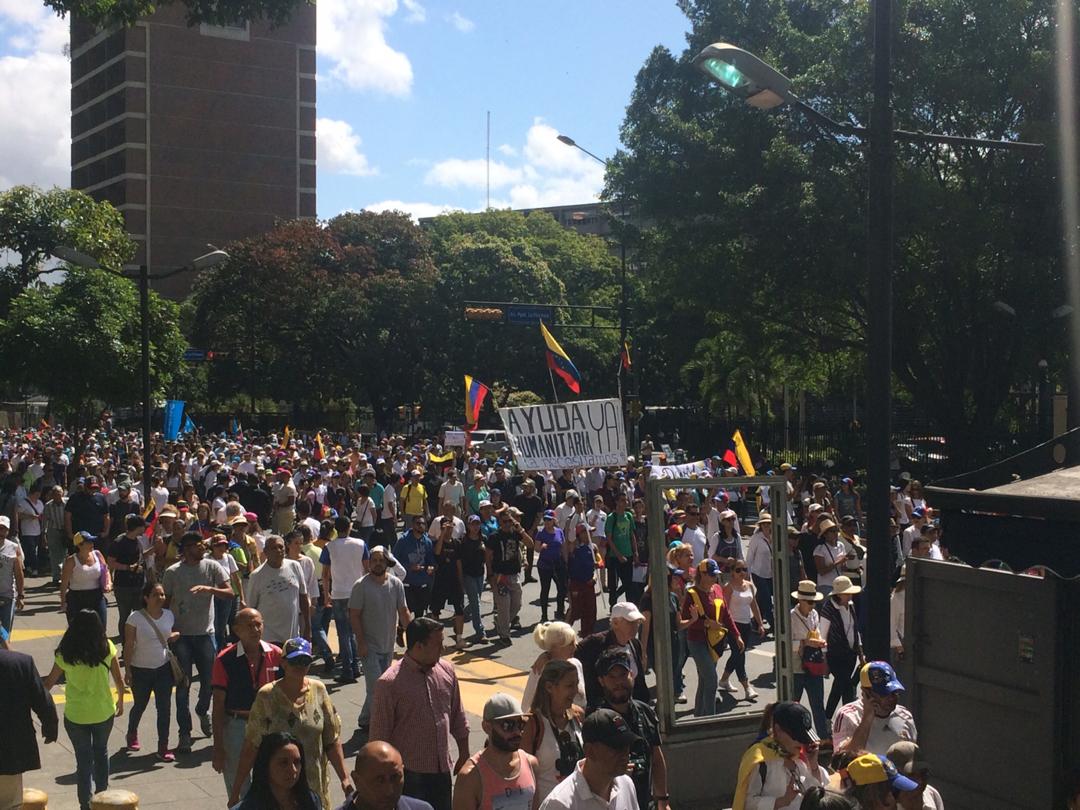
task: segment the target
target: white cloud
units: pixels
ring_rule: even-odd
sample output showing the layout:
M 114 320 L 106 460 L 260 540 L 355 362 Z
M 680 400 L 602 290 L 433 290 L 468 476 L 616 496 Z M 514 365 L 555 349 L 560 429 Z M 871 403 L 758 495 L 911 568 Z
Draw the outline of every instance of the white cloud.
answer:
M 8 46 L 18 52 L 0 57 L 0 189 L 17 184 L 30 183 L 48 187 L 55 185 L 68 187 L 70 179 L 70 65 L 63 52 L 68 40 L 68 24 L 39 4 L 22 0 L 0 0 L 0 30 L 6 38 Z
M 416 0 L 402 0 L 403 5 L 407 13 L 405 21 L 409 23 L 422 23 L 426 21 L 426 9 Z
M 341 120 L 320 117 L 317 121 L 317 156 L 319 168 L 332 173 L 365 176 L 377 174 L 379 170 L 369 164 L 367 157 L 360 151 L 361 139 L 353 130 L 350 124 Z
M 411 90 L 413 79 L 412 65 L 406 54 L 393 48 L 386 40 L 387 20 L 398 12 L 398 0 L 321 0 L 317 3 L 318 52 L 334 62 L 328 76 L 354 89 L 373 90 L 396 96 L 407 96 Z M 416 2 L 406 2 L 407 18 L 416 21 L 417 14 L 424 15 L 423 8 Z
M 424 178 L 426 183 L 447 188 L 485 189 L 488 181 L 488 163 L 483 159 L 463 159 L 454 158 L 437 162 Z M 514 168 L 494 160 L 490 165 L 490 183 L 494 189 L 520 182 L 524 178 L 521 168 Z
M 442 205 L 425 202 L 407 202 L 399 200 L 386 200 L 365 206 L 365 210 L 376 212 L 391 211 L 400 211 L 410 214 L 414 220 L 421 218 L 430 217 L 457 210 L 461 210 L 458 206 Z
M 475 27 L 475 23 L 461 14 L 461 13 L 455 10 L 452 14 L 448 15 L 447 19 L 456 30 L 462 33 L 467 33 L 472 31 Z
M 520 150 L 506 143 L 496 150 L 511 159 L 521 153 L 519 163 L 493 161 L 491 165 L 491 187 L 500 190 L 500 194 L 490 201 L 493 208 L 529 208 L 597 202 L 604 183 L 604 165 L 581 152 L 558 141 L 558 131 L 537 117 L 527 132 Z M 451 158 L 436 163 L 425 179 L 430 184 L 450 188 L 463 188 L 481 191 L 485 188 L 486 166 L 484 159 Z M 481 199 L 478 209 L 484 207 Z

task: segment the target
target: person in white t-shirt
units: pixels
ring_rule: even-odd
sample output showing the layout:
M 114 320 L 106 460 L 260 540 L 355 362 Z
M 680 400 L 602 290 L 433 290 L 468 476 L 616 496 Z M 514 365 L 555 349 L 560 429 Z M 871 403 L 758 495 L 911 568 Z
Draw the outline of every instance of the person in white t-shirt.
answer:
M 817 580 L 818 589 L 824 597 L 831 594 L 836 577 L 844 573 L 849 553 L 847 546 L 839 539 L 839 527 L 830 519 L 825 518 L 818 525 L 818 531 L 822 542 L 815 547 L 813 554 L 818 575 Z
M 456 469 L 452 468 L 447 472 L 447 479 L 440 486 L 438 496 L 441 511 L 443 503 L 450 503 L 456 516 L 460 518 L 465 512 L 465 492 L 464 487 L 458 477 Z
M 367 544 L 360 538 L 346 535 L 335 538 L 323 547 L 319 560 L 322 568 L 324 607 L 332 607 L 339 645 L 339 660 L 342 668 L 337 678 L 339 683 L 355 683 L 361 673 L 361 662 L 357 656 L 355 638 L 351 627 L 348 604 L 353 585 L 367 572 L 369 552 Z M 387 486 L 387 493 L 393 490 Z
M 893 669 L 886 661 L 871 661 L 860 669 L 860 697 L 838 709 L 833 722 L 834 751 L 864 751 L 885 756 L 890 746 L 901 741 L 917 742 L 917 732 L 913 716 L 909 710 L 898 703 L 898 694 L 904 690 Z
M 151 695 L 155 697 L 157 738 L 157 756 L 160 761 L 172 762 L 175 758 L 168 745 L 171 716 L 170 698 L 173 684 L 173 674 L 166 652 L 168 641 L 179 637 L 179 631 L 174 632 L 174 614 L 164 607 L 166 597 L 163 586 L 159 583 L 147 582 L 142 591 L 142 609 L 129 613 L 124 630 L 124 651 L 125 679 L 131 686 L 134 703 L 129 713 L 126 740 L 128 751 L 139 751 L 138 727 Z
M 310 634 L 310 610 L 307 586 L 300 563 L 286 559 L 285 543 L 283 538 L 277 535 L 269 535 L 264 547 L 266 561 L 251 574 L 246 589 L 247 606 L 259 610 L 264 620 L 264 632 L 269 642 L 281 646 L 287 640 L 301 635 L 307 638 Z

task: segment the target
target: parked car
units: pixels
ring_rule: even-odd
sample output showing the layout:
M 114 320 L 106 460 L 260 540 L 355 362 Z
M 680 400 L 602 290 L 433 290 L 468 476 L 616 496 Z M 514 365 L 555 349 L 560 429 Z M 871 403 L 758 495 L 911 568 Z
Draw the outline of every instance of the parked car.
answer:
M 508 447 L 508 440 L 505 431 L 501 430 L 474 430 L 471 435 L 471 446 L 482 454 L 498 454 L 504 447 Z

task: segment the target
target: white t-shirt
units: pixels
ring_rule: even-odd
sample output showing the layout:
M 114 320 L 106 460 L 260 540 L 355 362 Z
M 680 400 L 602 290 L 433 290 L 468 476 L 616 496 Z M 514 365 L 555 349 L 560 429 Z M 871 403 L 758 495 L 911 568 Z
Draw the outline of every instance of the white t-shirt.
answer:
M 803 672 L 799 653 L 800 642 L 808 638 L 810 630 L 816 630 L 824 641 L 824 634 L 821 630 L 820 625 L 819 615 L 816 609 L 812 609 L 808 616 L 803 616 L 797 606 L 790 611 L 791 617 L 790 621 L 792 640 L 793 665 L 796 672 Z
M 313 600 L 319 593 L 318 578 L 315 563 L 310 557 L 301 552 L 300 557 L 295 561 L 299 563 L 303 572 L 307 592 Z
M 153 619 L 141 611 L 134 611 L 127 617 L 127 624 L 135 628 L 135 651 L 130 662 L 133 667 L 144 669 L 156 669 L 167 663 L 166 648 L 161 643 L 152 625 L 156 625 L 166 642 L 174 627 L 174 614 L 165 608 L 158 619 Z
M 220 566 L 231 583 L 231 578 L 233 574 L 239 571 L 238 565 L 234 557 L 227 552 L 219 559 L 210 554 L 209 558 L 215 562 Z
M 913 716 L 907 708 L 899 704 L 887 718 L 874 718 L 864 750 L 882 756 L 886 756 L 889 748 L 895 743 L 901 741 L 917 742 L 917 732 Z M 835 749 L 841 749 L 850 740 L 862 720 L 863 704 L 861 697 L 839 708 L 833 722 L 833 738 Z
M 731 589 L 731 596 L 728 606 L 733 622 L 744 624 L 750 624 L 753 620 L 753 610 L 752 605 L 756 595 L 756 589 L 752 582 L 746 580 L 747 587 L 742 590 Z
M 396 517 L 396 509 L 397 493 L 393 486 L 388 485 L 384 488 L 383 499 L 383 506 L 381 516 L 384 519 L 391 519 Z
M 280 643 L 299 635 L 299 596 L 308 593 L 303 571 L 299 562 L 285 559 L 280 568 L 275 569 L 267 563 L 262 564 L 250 576 L 245 592 L 248 606 L 260 610 L 264 620 L 264 637 L 272 643 Z
M 462 501 L 464 497 L 464 488 L 460 480 L 452 482 L 449 479 L 441 484 L 439 491 L 439 497 L 440 503 L 443 501 L 449 501 L 454 505 L 455 509 L 460 509 Z
M 823 560 L 831 566 L 825 573 L 818 573 L 817 581 L 819 586 L 832 586 L 838 574 L 838 572 L 833 565 L 841 555 L 847 553 L 847 549 L 840 540 L 834 547 L 826 543 L 822 543 L 815 547 L 814 552 L 814 558 Z
M 613 783 L 608 801 L 594 794 L 583 776 L 580 762 L 573 773 L 555 786 L 551 792 L 541 804 L 539 810 L 640 810 L 634 785 L 629 776 L 624 774 L 616 777 Z
M 592 530 L 593 535 L 595 539 L 606 539 L 606 525 L 607 513 L 602 509 L 594 509 L 589 510 L 586 514 L 586 520 Z
M 161 509 L 168 503 L 169 491 L 167 488 L 159 486 L 151 489 L 151 495 L 154 501 L 156 511 L 160 512 Z
M 35 502 L 26 497 L 19 499 L 17 506 L 17 515 L 19 523 L 19 531 L 21 536 L 39 536 L 42 532 L 41 517 L 44 511 L 45 503 L 40 499 Z
M 374 526 L 376 510 L 375 502 L 372 498 L 368 497 L 363 499 L 358 499 L 354 509 L 352 518 L 362 527 L 369 527 Z
M 707 544 L 705 532 L 700 526 L 692 528 L 684 526 L 682 536 L 682 542 L 690 545 L 693 552 L 693 559 L 695 564 L 700 562 L 706 558 L 706 548 Z
M 7 538 L 0 547 L 0 597 L 14 599 L 15 595 L 15 581 L 14 577 L 15 561 L 23 559 L 23 553 L 20 544 Z
M 334 539 L 324 547 L 324 553 L 328 556 L 331 569 L 331 599 L 349 599 L 353 586 L 365 573 L 363 563 L 366 551 L 366 545 L 362 539 L 351 537 Z

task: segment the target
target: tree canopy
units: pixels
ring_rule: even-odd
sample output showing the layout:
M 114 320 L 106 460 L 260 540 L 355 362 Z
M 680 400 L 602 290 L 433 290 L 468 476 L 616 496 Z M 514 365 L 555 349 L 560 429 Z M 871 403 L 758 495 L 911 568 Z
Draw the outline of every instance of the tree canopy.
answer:
M 188 25 L 196 25 L 200 23 L 229 24 L 239 19 L 256 21 L 265 19 L 273 25 L 286 23 L 300 5 L 314 5 L 314 0 L 44 0 L 45 5 L 63 16 L 72 12 L 98 26 L 116 25 L 131 26 L 141 17 L 152 13 L 160 7 L 180 2 L 185 8 Z

